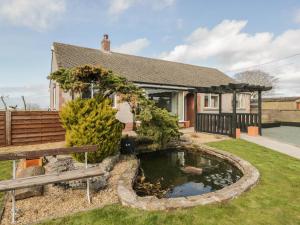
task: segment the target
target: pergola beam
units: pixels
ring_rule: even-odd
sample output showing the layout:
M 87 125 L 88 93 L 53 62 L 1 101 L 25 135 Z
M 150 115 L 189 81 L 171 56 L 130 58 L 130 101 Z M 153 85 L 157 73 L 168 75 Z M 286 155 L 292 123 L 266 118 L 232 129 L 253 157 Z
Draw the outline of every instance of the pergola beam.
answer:
M 243 92 L 268 91 L 272 89 L 272 87 L 268 87 L 259 85 L 253 85 L 242 83 L 229 83 L 228 85 L 224 85 L 207 87 L 199 87 L 194 89 L 196 89 L 198 93 L 212 93 L 219 94 L 228 93 L 232 93 L 235 91 L 238 93 Z

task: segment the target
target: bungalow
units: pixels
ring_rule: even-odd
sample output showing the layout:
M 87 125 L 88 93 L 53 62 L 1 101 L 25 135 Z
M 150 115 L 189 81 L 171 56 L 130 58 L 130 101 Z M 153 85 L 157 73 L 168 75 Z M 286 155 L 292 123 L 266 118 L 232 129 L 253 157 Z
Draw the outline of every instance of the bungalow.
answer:
M 110 69 L 121 76 L 123 76 L 145 90 L 150 99 L 154 100 L 158 106 L 166 109 L 173 114 L 178 116 L 180 121 L 193 126 L 195 122 L 195 118 L 194 103 L 197 102 L 197 111 L 203 113 L 219 113 L 219 104 L 221 103 L 222 112 L 232 112 L 232 93 L 227 93 L 222 95 L 207 93 L 197 93 L 197 101 L 194 101 L 194 97 L 193 88 L 225 85 L 236 82 L 234 80 L 220 71 L 214 68 L 203 67 L 174 62 L 119 53 L 110 51 L 110 41 L 108 35 L 104 35 L 101 45 L 101 49 L 94 49 L 65 44 L 59 43 L 53 43 L 51 71 L 53 72 L 61 68 L 70 68 L 87 64 L 92 65 L 99 65 L 105 68 Z M 55 82 L 50 81 L 50 103 L 51 110 L 60 110 L 64 103 L 71 99 L 70 93 L 65 93 Z M 114 106 L 119 108 L 118 119 L 127 124 L 127 129 L 132 128 L 133 118 L 129 109 L 129 105 L 125 103 L 118 103 L 118 96 L 114 96 Z M 250 113 L 250 95 L 246 93 L 237 94 L 237 113 Z

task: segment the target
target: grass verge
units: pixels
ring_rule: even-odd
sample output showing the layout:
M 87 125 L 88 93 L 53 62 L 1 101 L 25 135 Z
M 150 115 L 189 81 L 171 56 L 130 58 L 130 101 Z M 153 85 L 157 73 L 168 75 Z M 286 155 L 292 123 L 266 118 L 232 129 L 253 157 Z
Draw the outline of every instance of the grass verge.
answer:
M 5 180 L 10 178 L 11 176 L 11 169 L 12 171 L 11 162 L 9 161 L 0 161 L 0 180 Z M 0 192 L 0 212 L 1 210 L 1 209 L 3 205 L 3 201 L 4 193 Z

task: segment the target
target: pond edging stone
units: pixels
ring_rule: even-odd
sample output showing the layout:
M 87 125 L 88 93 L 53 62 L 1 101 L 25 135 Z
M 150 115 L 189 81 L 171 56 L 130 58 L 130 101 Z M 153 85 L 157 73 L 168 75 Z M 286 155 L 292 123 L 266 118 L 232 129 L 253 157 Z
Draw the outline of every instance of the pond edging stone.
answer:
M 229 162 L 238 168 L 243 174 L 243 175 L 237 182 L 226 187 L 220 190 L 200 195 L 184 197 L 170 198 L 165 198 L 159 199 L 154 196 L 139 197 L 132 188 L 137 175 L 139 166 L 139 161 L 135 158 L 130 159 L 130 167 L 123 173 L 118 182 L 117 193 L 120 201 L 122 205 L 150 211 L 159 210 L 170 210 L 180 208 L 187 208 L 202 205 L 225 202 L 235 198 L 238 196 L 254 187 L 258 183 L 260 175 L 259 171 L 250 163 L 230 153 L 223 151 L 204 145 L 193 146 L 184 146 L 192 149 L 192 151 L 198 151 L 213 155 Z

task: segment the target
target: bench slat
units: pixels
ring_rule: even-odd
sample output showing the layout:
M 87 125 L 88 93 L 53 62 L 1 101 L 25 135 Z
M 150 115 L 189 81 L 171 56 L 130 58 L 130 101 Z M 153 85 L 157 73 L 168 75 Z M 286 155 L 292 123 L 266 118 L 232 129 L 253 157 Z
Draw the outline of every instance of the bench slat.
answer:
M 97 151 L 97 147 L 96 145 L 92 145 L 90 146 L 74 147 L 62 148 L 50 149 L 46 149 L 30 151 L 21 151 L 1 152 L 0 155 L 0 161 L 9 160 L 26 159 L 30 159 L 42 157 L 46 156 L 61 155 L 74 153 L 93 152 Z
M 25 178 L 19 178 L 14 180 L 10 180 L 0 181 L 0 191 L 9 191 L 13 190 L 26 188 L 36 186 L 51 184 L 59 182 L 66 181 L 81 179 L 104 175 L 105 172 L 101 168 L 97 167 L 92 167 L 92 168 L 69 171 L 55 174 L 44 175 Z

